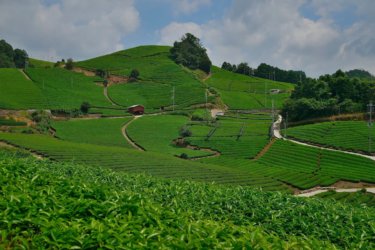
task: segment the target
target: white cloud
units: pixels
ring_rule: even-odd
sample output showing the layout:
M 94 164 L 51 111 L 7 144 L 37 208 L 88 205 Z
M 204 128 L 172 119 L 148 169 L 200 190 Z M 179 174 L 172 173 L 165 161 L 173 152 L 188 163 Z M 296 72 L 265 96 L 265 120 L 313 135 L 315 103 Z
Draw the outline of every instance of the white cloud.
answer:
M 253 0 L 235 0 L 227 14 L 220 20 L 213 20 L 201 25 L 194 23 L 173 23 L 167 26 L 160 32 L 161 42 L 171 44 L 172 40 L 177 40 L 184 31 L 188 31 L 200 37 L 210 53 L 210 57 L 216 65 L 220 65 L 224 61 L 235 63 L 245 61 L 254 67 L 263 62 L 287 69 L 304 70 L 311 76 L 334 72 L 339 68 L 346 70 L 354 68 L 365 68 L 375 74 L 375 32 L 375 21 L 370 23 L 370 10 L 360 23 L 358 22 L 346 29 L 337 24 L 331 14 L 357 2 L 353 0 L 343 0 L 342 4 L 331 4 L 324 9 L 326 1 L 316 0 L 286 0 L 282 1 L 270 0 L 257 1 Z M 321 17 L 317 20 L 310 20 L 302 15 L 299 8 L 309 3 Z M 366 13 L 367 9 L 375 5 L 363 0 L 358 0 L 362 5 L 357 8 L 357 12 Z
M 51 5 L 44 5 L 42 0 L 18 1 L 4 0 L 0 2 L 0 36 L 16 47 L 23 48 L 28 51 L 32 51 L 31 56 L 45 59 L 54 60 L 70 57 L 77 59 L 81 59 L 90 57 L 105 53 L 112 52 L 116 49 L 123 48 L 122 39 L 128 34 L 136 30 L 139 25 L 139 14 L 134 5 L 133 0 L 110 0 L 106 1 L 96 0 L 79 0 L 81 1 L 69 0 L 59 1 Z
M 203 34 L 201 26 L 195 23 L 190 22 L 188 23 L 179 23 L 173 22 L 167 26 L 160 31 L 160 38 L 161 36 L 160 44 L 173 45 L 174 41 L 180 40 L 183 35 L 187 33 L 189 33 L 193 34 L 199 38 Z
M 170 0 L 170 1 L 174 6 L 176 10 L 176 14 L 180 13 L 184 13 L 186 14 L 191 13 L 199 9 L 201 6 L 208 5 L 211 3 L 211 0 Z

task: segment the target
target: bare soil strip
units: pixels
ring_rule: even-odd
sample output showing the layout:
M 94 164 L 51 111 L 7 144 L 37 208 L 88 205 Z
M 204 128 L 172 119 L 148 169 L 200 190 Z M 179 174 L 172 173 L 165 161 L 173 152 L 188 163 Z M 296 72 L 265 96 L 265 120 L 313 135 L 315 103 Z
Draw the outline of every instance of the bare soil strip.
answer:
M 260 158 L 266 153 L 267 153 L 273 144 L 275 143 L 276 139 L 274 138 L 272 138 L 270 142 L 255 156 L 254 160 L 258 160 Z
M 141 116 L 135 116 L 135 117 L 124 125 L 121 130 L 124 137 L 131 146 L 136 149 L 140 151 L 145 151 L 145 149 L 143 148 L 134 141 L 129 137 L 126 131 L 127 127 L 134 121 L 140 117 L 143 117 Z

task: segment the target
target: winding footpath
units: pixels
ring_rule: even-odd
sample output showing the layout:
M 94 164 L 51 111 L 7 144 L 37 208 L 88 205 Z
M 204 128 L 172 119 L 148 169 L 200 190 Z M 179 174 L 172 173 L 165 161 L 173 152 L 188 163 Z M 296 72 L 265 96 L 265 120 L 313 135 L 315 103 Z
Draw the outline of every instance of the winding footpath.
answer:
M 133 141 L 128 135 L 126 130 L 129 125 L 137 119 L 143 116 L 134 116 L 134 118 L 132 119 L 124 125 L 121 129 L 122 133 L 124 137 L 131 146 L 136 149 L 140 151 L 145 151 L 145 150 Z
M 282 117 L 283 116 L 279 115 L 277 120 L 272 126 L 272 134 L 275 138 L 284 140 L 288 141 L 301 145 L 320 149 L 338 152 L 354 155 L 367 158 L 372 160 L 375 161 L 375 156 L 371 156 L 352 152 L 334 149 L 313 145 L 295 140 L 291 139 L 285 138 L 281 135 L 280 128 L 280 126 L 282 121 Z M 303 197 L 310 197 L 316 195 L 320 193 L 326 192 L 330 190 L 334 190 L 337 192 L 356 192 L 361 190 L 363 188 L 345 188 L 325 187 L 316 187 L 311 189 L 302 191 L 301 193 L 296 195 L 296 196 Z M 367 191 L 367 192 L 375 194 L 375 187 L 365 187 Z

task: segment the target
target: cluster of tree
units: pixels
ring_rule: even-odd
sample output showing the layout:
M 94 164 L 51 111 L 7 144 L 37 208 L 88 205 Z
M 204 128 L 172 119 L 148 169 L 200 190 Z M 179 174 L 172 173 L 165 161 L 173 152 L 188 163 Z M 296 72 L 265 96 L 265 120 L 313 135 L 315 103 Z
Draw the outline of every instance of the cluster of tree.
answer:
M 200 69 L 207 73 L 209 73 L 211 69 L 212 64 L 206 52 L 206 50 L 201 44 L 199 39 L 193 35 L 188 33 L 182 37 L 180 42 L 176 41 L 170 51 L 171 53 L 171 57 L 176 63 L 181 64 L 191 69 Z
M 16 48 L 18 49 L 13 49 L 13 47 L 4 40 L 0 40 L 0 68 L 13 68 L 15 67 L 20 68 L 24 68 L 28 60 L 28 55 L 26 51 Z
M 289 118 L 294 121 L 307 119 L 344 113 L 363 112 L 371 100 L 375 100 L 375 84 L 363 81 L 358 78 L 352 78 L 347 76 L 343 71 L 339 70 L 332 75 L 326 75 L 322 76 L 317 79 L 308 78 L 304 83 L 298 83 L 289 100 L 285 102 L 282 112 L 284 116 L 287 112 Z
M 221 67 L 223 69 L 237 73 L 251 76 L 255 76 L 261 78 L 270 79 L 281 82 L 287 82 L 296 84 L 301 81 L 302 82 L 306 81 L 306 76 L 305 72 L 301 71 L 287 70 L 283 70 L 264 63 L 261 63 L 256 69 L 252 69 L 245 61 L 237 65 L 226 62 L 224 62 Z
M 221 67 L 223 69 L 237 73 L 252 76 L 250 75 L 254 75 L 254 69 L 251 68 L 248 64 L 249 63 L 243 62 L 237 65 L 228 63 L 229 62 L 224 62 Z

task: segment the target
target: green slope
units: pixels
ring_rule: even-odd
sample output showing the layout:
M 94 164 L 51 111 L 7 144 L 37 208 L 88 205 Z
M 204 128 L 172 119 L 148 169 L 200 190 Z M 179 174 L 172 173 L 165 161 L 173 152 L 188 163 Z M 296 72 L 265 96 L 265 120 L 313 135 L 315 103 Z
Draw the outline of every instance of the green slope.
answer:
M 55 109 L 78 109 L 83 102 L 88 102 L 94 106 L 109 106 L 111 105 L 105 98 L 103 94 L 103 87 L 95 84 L 96 77 L 88 77 L 82 74 L 59 68 L 29 68 L 26 72 L 39 88 L 43 95 L 48 100 L 44 108 Z
M 16 69 L 0 69 L 0 108 L 5 109 L 36 109 L 45 107 L 46 103 L 46 99 L 41 90 L 35 83 L 27 79 L 20 70 Z
M 113 119 L 103 119 L 81 120 L 57 121 L 52 123 L 52 125 L 56 130 L 56 136 L 61 139 L 74 142 L 86 143 L 109 146 L 117 146 L 131 148 L 131 145 L 128 144 L 122 134 L 121 128 L 128 122 L 133 118 L 127 117 L 129 118 Z
M 151 248 L 193 249 L 306 249 L 357 248 L 374 249 L 373 233 L 375 213 L 373 209 L 355 208 L 347 205 L 320 200 L 298 198 L 277 193 L 266 193 L 242 187 L 226 187 L 183 181 L 165 181 L 141 175 L 125 175 L 108 171 L 98 168 L 89 168 L 73 164 L 63 164 L 46 161 L 39 161 L 23 156 L 0 152 L 0 182 L 1 186 L 0 201 L 0 229 L 2 233 L 1 248 L 64 248 L 69 249 L 110 248 L 153 249 Z
M 164 46 L 142 46 L 99 57 L 76 63 L 77 66 L 93 70 L 96 69 L 104 69 L 115 75 L 122 75 L 129 76 L 131 69 L 138 69 L 140 73 L 140 81 L 136 83 L 128 83 L 109 87 L 109 94 L 114 101 L 123 106 L 129 106 L 135 104 L 143 104 L 147 111 L 152 110 L 158 110 L 162 107 L 172 106 L 172 92 L 175 87 L 175 104 L 177 109 L 185 108 L 195 104 L 205 103 L 205 87 L 197 78 L 194 73 L 174 63 L 169 57 L 169 51 L 170 47 Z
M 285 100 L 289 97 L 290 93 L 293 89 L 293 85 L 288 83 L 277 82 L 260 78 L 247 76 L 230 72 L 214 66 L 212 69 L 212 76 L 204 82 L 209 86 L 218 90 L 225 104 L 231 109 L 268 109 L 272 107 L 272 100 L 274 100 L 274 105 L 276 108 L 280 108 Z M 269 90 L 276 89 L 281 90 L 280 94 L 271 94 Z

